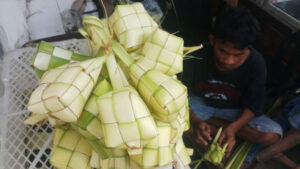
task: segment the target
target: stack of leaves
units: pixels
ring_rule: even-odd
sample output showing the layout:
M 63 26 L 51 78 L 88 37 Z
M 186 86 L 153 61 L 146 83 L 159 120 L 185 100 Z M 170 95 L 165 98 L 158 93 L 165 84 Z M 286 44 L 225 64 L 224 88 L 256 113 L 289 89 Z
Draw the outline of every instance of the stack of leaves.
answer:
M 182 63 L 184 55 L 183 39 L 160 29 L 145 10 L 141 3 L 134 3 L 130 5 L 120 5 L 116 7 L 115 11 L 110 18 L 103 20 L 93 16 L 88 16 L 83 19 L 83 28 L 78 31 L 86 38 L 90 56 L 80 55 L 51 45 L 45 42 L 40 43 L 38 50 L 33 62 L 33 66 L 41 78 L 39 86 L 32 94 L 27 107 L 32 113 L 30 117 L 24 121 L 28 124 L 34 124 L 40 121 L 48 119 L 52 125 L 56 126 L 53 138 L 53 148 L 50 161 L 55 168 L 66 168 L 81 169 L 90 167 L 107 169 L 114 168 L 124 169 L 131 168 L 153 168 L 172 164 L 173 154 L 177 154 L 184 165 L 189 165 L 192 151 L 186 148 L 182 139 L 182 135 L 189 127 L 189 110 L 187 98 L 187 89 L 181 82 L 176 79 L 176 74 L 182 72 Z

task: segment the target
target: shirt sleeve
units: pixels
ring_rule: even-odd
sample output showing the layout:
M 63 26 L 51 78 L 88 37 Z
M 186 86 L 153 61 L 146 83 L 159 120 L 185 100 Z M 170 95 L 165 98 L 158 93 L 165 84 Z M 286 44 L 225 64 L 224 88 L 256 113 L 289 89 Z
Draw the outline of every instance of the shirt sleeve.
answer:
M 266 80 L 267 72 L 265 62 L 261 55 L 257 55 L 260 56 L 254 59 L 257 59 L 252 66 L 250 70 L 250 75 L 249 82 L 242 97 L 242 106 L 249 109 L 257 116 L 263 114 L 264 110 L 265 96 L 266 92 Z

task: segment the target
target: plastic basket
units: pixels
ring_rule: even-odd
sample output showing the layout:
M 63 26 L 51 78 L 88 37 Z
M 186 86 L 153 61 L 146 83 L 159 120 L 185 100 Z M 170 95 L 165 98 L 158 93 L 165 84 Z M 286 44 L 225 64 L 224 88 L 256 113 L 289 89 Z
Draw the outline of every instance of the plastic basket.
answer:
M 36 45 L 33 45 L 33 47 L 29 47 L 16 50 L 6 54 L 4 57 L 3 64 L 2 79 L 4 83 L 5 91 L 1 108 L 0 113 L 0 169 L 38 169 L 36 168 L 44 169 L 51 168 L 48 162 L 49 160 L 51 138 L 52 128 L 47 124 L 43 125 L 38 131 L 36 126 L 25 125 L 23 122 L 29 114 L 26 106 L 31 93 L 38 86 L 38 79 L 30 65 L 35 52 L 36 52 Z M 62 41 L 53 43 L 54 45 L 83 54 L 88 54 L 85 40 L 71 39 L 73 40 Z
M 0 105 L 0 169 L 48 169 L 52 168 L 49 163 L 49 157 L 51 150 L 51 144 L 53 128 L 47 123 L 37 130 L 37 126 L 32 126 L 26 125 L 22 122 L 28 117 L 30 112 L 27 109 L 27 103 L 32 92 L 38 86 L 38 79 L 34 71 L 31 66 L 32 59 L 37 49 L 37 43 L 33 47 L 29 47 L 16 50 L 6 54 L 4 58 L 2 75 L 2 79 L 4 83 L 5 91 L 3 98 L 2 109 Z M 54 45 L 60 47 L 83 54 L 88 55 L 88 51 L 85 40 L 72 39 L 72 40 L 61 41 L 52 43 Z M 191 169 L 187 166 L 183 166 L 177 155 L 173 155 L 176 162 L 175 169 Z M 156 169 L 172 169 L 172 165 L 160 167 Z

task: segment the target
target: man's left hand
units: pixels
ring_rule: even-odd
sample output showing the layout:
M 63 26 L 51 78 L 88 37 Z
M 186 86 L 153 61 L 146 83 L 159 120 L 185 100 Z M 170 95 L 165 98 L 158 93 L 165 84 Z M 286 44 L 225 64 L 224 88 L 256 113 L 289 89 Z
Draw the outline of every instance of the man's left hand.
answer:
M 226 151 L 225 150 L 226 156 L 224 157 L 228 158 L 230 155 L 231 151 L 234 146 L 236 142 L 235 136 L 235 132 L 230 126 L 229 124 L 229 126 L 225 128 L 225 129 L 221 134 L 219 138 L 218 142 L 221 146 L 222 147 L 227 143 L 228 145 Z

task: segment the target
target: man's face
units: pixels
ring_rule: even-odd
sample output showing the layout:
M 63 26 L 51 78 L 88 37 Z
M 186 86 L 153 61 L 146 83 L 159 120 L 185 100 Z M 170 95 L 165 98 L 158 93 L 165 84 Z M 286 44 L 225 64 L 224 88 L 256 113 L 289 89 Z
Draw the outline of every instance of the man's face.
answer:
M 232 71 L 242 65 L 249 55 L 250 53 L 250 49 L 249 51 L 248 47 L 241 49 L 237 49 L 234 44 L 233 44 L 229 42 L 225 42 L 221 40 L 217 40 L 212 37 L 211 39 L 210 37 L 210 41 L 213 46 L 214 58 L 215 63 L 218 69 L 223 72 L 228 72 Z

